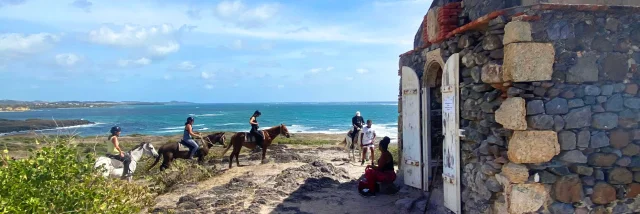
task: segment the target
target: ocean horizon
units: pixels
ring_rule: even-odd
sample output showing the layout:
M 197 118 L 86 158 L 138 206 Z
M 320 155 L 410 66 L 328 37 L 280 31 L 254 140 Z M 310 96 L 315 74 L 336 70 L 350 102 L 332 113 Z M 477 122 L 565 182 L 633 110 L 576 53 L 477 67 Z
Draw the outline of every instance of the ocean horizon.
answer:
M 110 127 L 117 125 L 121 127 L 124 136 L 133 134 L 156 135 L 174 135 L 181 134 L 187 117 L 195 117 L 194 129 L 201 132 L 220 131 L 236 132 L 243 131 L 249 131 L 249 118 L 255 110 L 260 110 L 263 114 L 258 119 L 261 130 L 284 123 L 291 133 L 310 133 L 343 134 L 347 132 L 351 126 L 351 120 L 356 111 L 360 111 L 365 120 L 371 119 L 378 136 L 388 136 L 395 142 L 397 138 L 397 102 L 373 102 L 281 102 L 259 103 L 198 103 L 154 105 L 120 105 L 111 107 L 91 108 L 74 108 L 40 109 L 22 112 L 0 112 L 0 118 L 14 120 L 37 119 L 49 119 L 64 120 L 79 119 L 91 121 L 96 124 L 82 125 L 35 131 L 40 134 L 61 134 L 72 133 L 83 137 L 107 135 Z

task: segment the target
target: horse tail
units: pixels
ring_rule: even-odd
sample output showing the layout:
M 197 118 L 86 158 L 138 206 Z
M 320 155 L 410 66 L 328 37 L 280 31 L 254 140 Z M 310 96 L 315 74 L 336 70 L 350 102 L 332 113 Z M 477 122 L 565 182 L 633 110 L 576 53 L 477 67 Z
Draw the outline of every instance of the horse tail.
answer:
M 235 134 L 231 137 L 229 145 L 227 146 L 221 155 L 222 156 L 224 156 L 226 153 L 232 146 L 234 142 L 235 137 L 236 139 L 237 134 Z
M 153 163 L 150 167 L 148 167 L 147 171 L 148 171 L 156 165 L 159 161 L 163 154 L 164 149 L 162 146 L 158 151 L 158 155 Z

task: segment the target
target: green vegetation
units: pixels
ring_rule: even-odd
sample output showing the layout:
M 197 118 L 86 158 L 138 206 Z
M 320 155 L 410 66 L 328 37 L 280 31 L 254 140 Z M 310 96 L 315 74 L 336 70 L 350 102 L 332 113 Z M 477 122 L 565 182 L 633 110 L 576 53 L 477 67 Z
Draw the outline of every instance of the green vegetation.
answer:
M 76 144 L 71 143 L 73 138 L 56 138 L 40 145 L 37 140 L 34 144 L 40 148 L 30 149 L 30 154 L 27 158 L 14 160 L 8 157 L 6 148 L 0 156 L 3 164 L 0 168 L 0 213 L 63 213 L 67 212 L 80 213 L 136 213 L 153 202 L 152 197 L 147 188 L 115 179 L 104 178 L 98 175 L 93 167 L 95 160 L 93 153 L 85 153 L 80 151 Z
M 325 140 L 314 139 L 294 138 L 288 138 L 280 137 L 275 139 L 274 138 L 273 144 L 278 144 L 299 145 L 329 145 L 337 143 L 335 141 Z

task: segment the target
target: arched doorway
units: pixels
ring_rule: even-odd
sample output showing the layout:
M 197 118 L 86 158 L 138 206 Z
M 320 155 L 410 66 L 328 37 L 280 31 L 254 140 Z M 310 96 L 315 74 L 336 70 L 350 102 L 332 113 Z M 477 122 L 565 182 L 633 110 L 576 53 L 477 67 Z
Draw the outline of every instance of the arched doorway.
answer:
M 423 188 L 425 192 L 430 190 L 431 179 L 435 181 L 434 185 L 442 187 L 442 163 L 443 140 L 444 138 L 442 126 L 442 96 L 441 89 L 442 83 L 443 65 L 435 59 L 430 59 L 425 66 L 424 74 L 421 80 L 423 86 L 421 90 L 422 98 L 422 120 L 423 152 L 423 177 Z M 442 188 L 436 189 L 442 192 Z

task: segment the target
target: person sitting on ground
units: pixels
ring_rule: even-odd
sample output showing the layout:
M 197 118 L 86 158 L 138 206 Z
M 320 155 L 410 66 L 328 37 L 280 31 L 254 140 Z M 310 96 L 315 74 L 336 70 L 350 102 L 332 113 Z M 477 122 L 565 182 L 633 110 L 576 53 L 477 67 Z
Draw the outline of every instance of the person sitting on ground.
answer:
M 394 163 L 392 154 L 388 151 L 388 147 L 390 143 L 390 138 L 385 136 L 379 143 L 379 149 L 381 153 L 380 157 L 377 162 L 378 166 L 372 165 L 368 165 L 365 171 L 364 176 L 366 180 L 366 188 L 368 189 L 366 192 L 371 195 L 375 195 L 375 188 L 376 182 L 381 182 L 385 183 L 394 182 L 396 178 L 396 175 L 394 167 Z
M 113 126 L 110 131 L 111 134 L 108 138 L 108 148 L 106 156 L 112 159 L 118 160 L 123 162 L 123 171 L 121 177 L 122 179 L 126 179 L 127 177 L 131 176 L 130 168 L 131 158 L 130 154 L 123 151 L 120 146 L 118 139 L 121 133 L 121 128 L 118 126 Z
M 370 150 L 371 154 L 370 155 L 370 159 L 369 159 L 373 165 L 374 157 L 374 141 L 376 137 L 376 133 L 374 129 L 372 127 L 372 122 L 371 120 L 367 120 L 367 124 L 362 130 L 360 138 L 361 140 L 362 155 L 361 164 L 362 165 L 364 164 L 367 152 L 367 150 Z
M 353 117 L 352 118 L 352 130 L 351 139 L 353 143 L 355 143 L 354 140 L 357 135 L 357 131 L 362 129 L 364 125 L 364 120 L 361 116 L 359 111 L 357 111 L 355 116 Z
M 264 136 L 262 132 L 263 131 L 259 131 L 259 125 L 257 119 L 257 117 L 261 116 L 261 112 L 257 110 L 256 110 L 252 116 L 251 117 L 249 122 L 251 126 L 251 128 L 250 133 L 254 135 L 256 141 L 257 147 L 258 145 L 261 149 L 263 147 L 262 143 L 263 145 Z
M 192 160 L 199 147 L 198 143 L 191 137 L 201 137 L 198 132 L 194 132 L 192 126 L 194 122 L 194 118 L 192 117 L 188 117 L 187 120 L 183 134 L 183 138 L 182 140 L 185 146 L 189 147 L 189 156 L 190 157 L 186 158 Z

